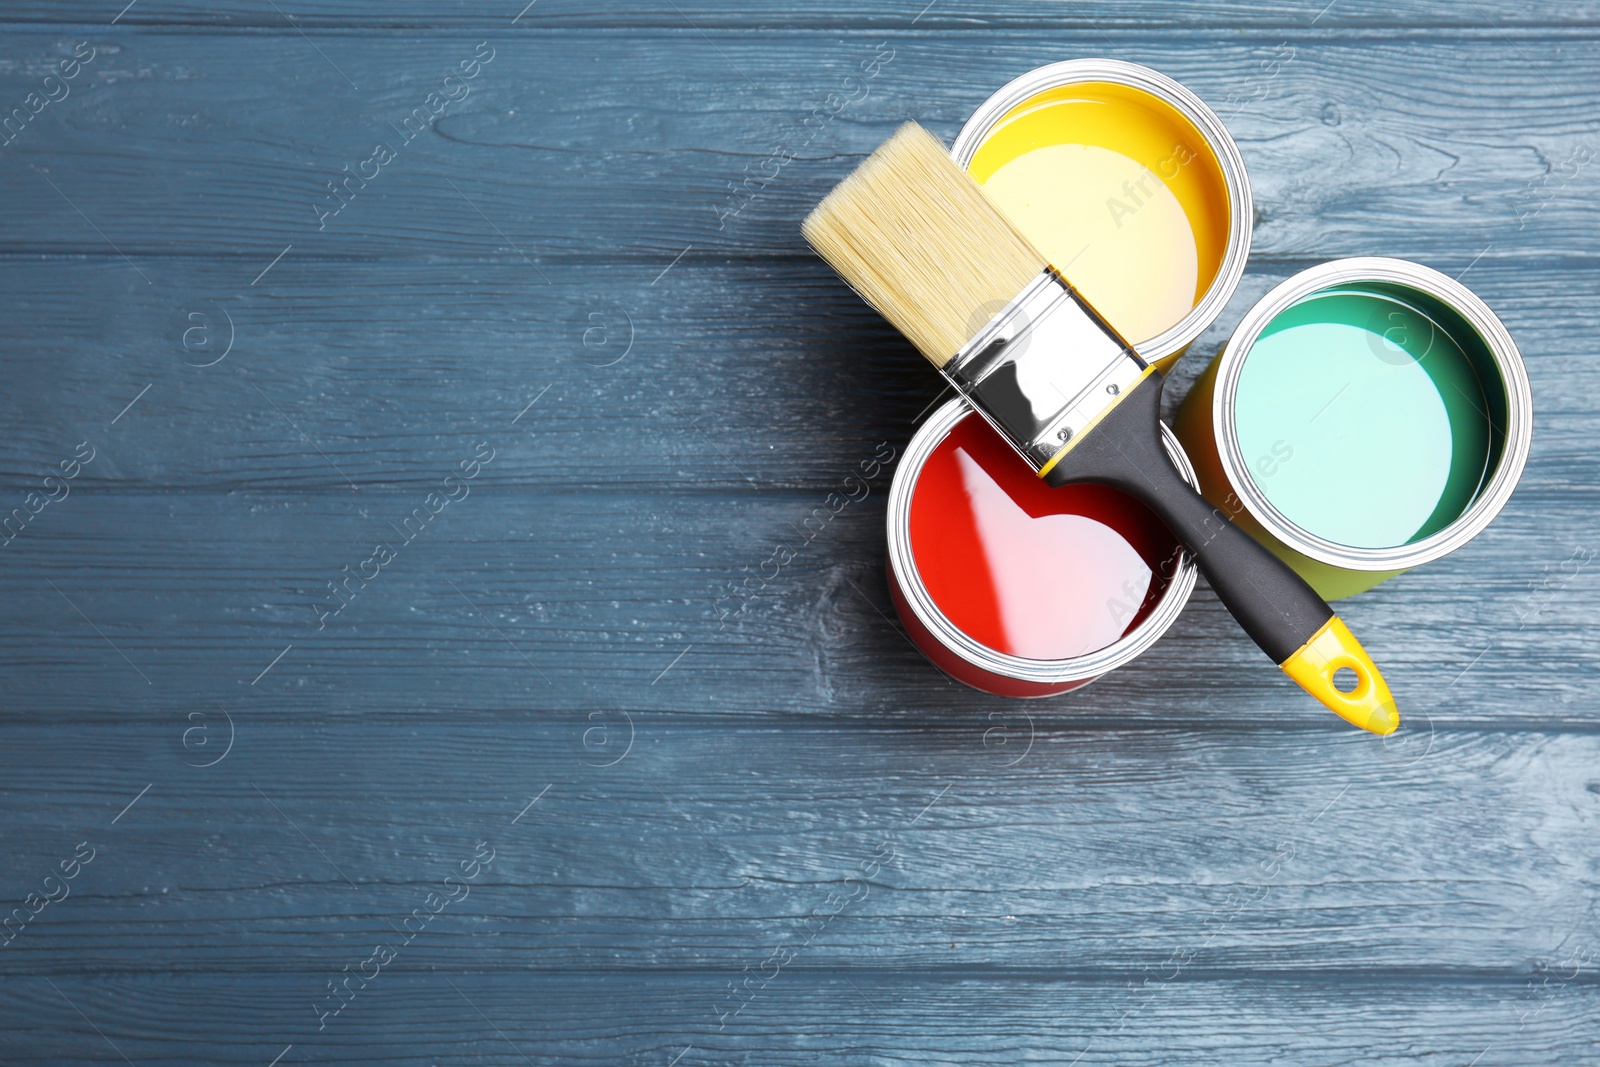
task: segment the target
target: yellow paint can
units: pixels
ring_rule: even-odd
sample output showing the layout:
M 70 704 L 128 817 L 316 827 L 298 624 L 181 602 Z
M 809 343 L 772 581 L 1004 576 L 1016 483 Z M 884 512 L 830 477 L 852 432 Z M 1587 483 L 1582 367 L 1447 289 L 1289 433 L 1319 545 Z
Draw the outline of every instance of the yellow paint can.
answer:
M 981 106 L 961 131 L 951 151 L 999 206 L 1107 320 L 1136 345 L 1142 357 L 1167 371 L 1197 336 L 1215 320 L 1236 287 L 1248 255 L 1253 208 L 1242 157 L 1218 117 L 1190 91 L 1164 75 L 1133 63 L 1087 58 L 1048 65 L 1012 81 Z

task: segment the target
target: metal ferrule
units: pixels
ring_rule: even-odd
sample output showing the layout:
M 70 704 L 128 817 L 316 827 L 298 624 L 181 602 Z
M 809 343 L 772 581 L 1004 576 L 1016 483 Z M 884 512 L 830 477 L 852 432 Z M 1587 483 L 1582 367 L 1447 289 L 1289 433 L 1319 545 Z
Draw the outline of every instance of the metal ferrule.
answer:
M 1148 365 L 1053 269 L 1048 268 L 1000 311 L 944 366 L 945 377 L 1037 471 L 1047 468 L 1123 392 L 1139 382 Z

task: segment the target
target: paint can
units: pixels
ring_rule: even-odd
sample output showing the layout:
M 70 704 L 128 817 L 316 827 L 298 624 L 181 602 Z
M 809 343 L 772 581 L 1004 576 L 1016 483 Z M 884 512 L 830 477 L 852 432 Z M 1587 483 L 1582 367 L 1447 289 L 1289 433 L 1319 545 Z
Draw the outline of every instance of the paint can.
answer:
M 1214 321 L 1237 288 L 1250 248 L 1254 206 L 1241 154 L 1218 116 L 1191 91 L 1161 73 L 1136 64 L 1108 59 L 1081 59 L 1050 64 L 1020 76 L 991 96 L 969 119 L 952 145 L 952 156 L 973 175 L 1016 225 L 1145 359 L 1168 372 L 1189 344 Z
M 1525 367 L 1510 333 L 1484 302 L 1459 282 L 1416 262 L 1372 257 L 1333 261 L 1301 272 L 1271 290 L 1245 315 L 1230 340 L 1184 399 L 1174 426 L 1198 469 L 1202 492 L 1293 567 L 1327 600 L 1353 595 L 1460 548 L 1492 522 L 1517 486 L 1531 447 L 1532 397 Z
M 1136 658 L 1161 636 L 1182 611 L 1196 583 L 1196 568 L 1186 549 L 1143 504 L 1108 486 L 1078 485 L 1051 488 L 960 398 L 942 405 L 916 432 L 894 476 L 887 504 L 888 570 L 892 599 L 913 643 L 949 676 L 985 692 L 1012 697 L 1049 696 L 1073 690 Z M 1196 476 L 1175 436 L 1163 425 L 1165 448 L 1192 485 Z

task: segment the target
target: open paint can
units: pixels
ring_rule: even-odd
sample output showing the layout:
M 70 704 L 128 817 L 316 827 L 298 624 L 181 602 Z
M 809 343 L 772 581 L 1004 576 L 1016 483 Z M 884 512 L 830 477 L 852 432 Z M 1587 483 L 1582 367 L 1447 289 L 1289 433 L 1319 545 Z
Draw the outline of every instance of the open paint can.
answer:
M 1084 484 L 1050 488 L 963 399 L 941 406 L 916 433 L 898 467 L 889 493 L 887 522 L 889 583 L 895 605 L 912 641 L 936 665 L 956 679 L 986 692 L 1015 697 L 1049 696 L 1078 688 L 1135 658 L 1154 643 L 1179 615 L 1196 584 L 1196 565 L 1163 523 L 1139 501 L 1110 487 Z M 1192 485 L 1196 476 L 1176 438 L 1163 425 L 1164 446 Z
M 1010 82 L 979 107 L 955 139 L 951 154 L 984 188 L 989 196 L 1099 312 L 1149 361 L 1168 371 L 1189 344 L 1216 318 L 1237 287 L 1249 252 L 1253 212 L 1250 189 L 1239 149 L 1215 113 L 1183 85 L 1147 67 L 1108 59 L 1080 59 L 1043 66 Z
M 1177 433 L 1199 469 L 1202 492 L 1293 567 L 1327 600 L 1349 596 L 1459 548 L 1486 527 L 1509 499 L 1526 464 L 1531 444 L 1532 398 L 1525 367 L 1510 334 L 1489 308 L 1462 284 L 1425 266 L 1388 258 L 1353 258 L 1326 263 L 1297 274 L 1272 290 L 1248 312 L 1222 351 L 1185 398 L 1176 421 Z

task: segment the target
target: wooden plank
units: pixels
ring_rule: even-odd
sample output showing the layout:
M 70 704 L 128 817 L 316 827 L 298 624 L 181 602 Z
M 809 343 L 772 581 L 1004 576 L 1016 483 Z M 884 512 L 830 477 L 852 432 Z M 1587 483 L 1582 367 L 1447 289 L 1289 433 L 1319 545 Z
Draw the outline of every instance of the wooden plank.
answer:
M 1017 980 L 925 972 L 905 976 L 879 974 L 867 964 L 819 973 L 796 966 L 782 972 L 740 1017 L 718 1031 L 716 997 L 737 973 L 590 976 L 406 971 L 398 960 L 319 1034 L 313 1000 L 323 977 L 119 975 L 53 979 L 59 990 L 33 977 L 0 981 L 7 1017 L 16 1021 L 0 1041 L 12 1063 L 64 1065 L 117 1062 L 113 1044 L 137 1064 L 220 1063 L 262 1066 L 283 1053 L 283 1062 L 433 1064 L 613 1063 L 694 1067 L 724 1063 L 987 1064 L 1024 1057 L 1044 1062 L 1141 1066 L 1176 1062 L 1386 1064 L 1457 1067 L 1474 1059 L 1514 1065 L 1581 1061 L 1593 1051 L 1597 997 L 1591 973 L 1544 989 L 1527 976 L 1493 985 L 1351 975 L 1334 984 L 1263 975 L 1246 980 L 1182 979 L 1161 983 L 1143 974 L 1103 985 L 1044 975 Z
M 195 25 L 290 32 L 290 24 L 307 29 L 358 28 L 366 30 L 517 27 L 529 33 L 557 27 L 596 30 L 643 27 L 720 29 L 861 28 L 986 31 L 1021 28 L 1167 29 L 1171 28 L 1284 29 L 1364 27 L 1449 28 L 1460 30 L 1569 26 L 1589 28 L 1600 22 L 1600 9 L 1593 4 L 1520 3 L 1496 0 L 1466 6 L 1442 0 L 1417 0 L 1401 10 L 1377 0 L 1343 0 L 1331 5 L 1263 0 L 1219 3 L 1147 2 L 1123 7 L 1017 2 L 956 3 L 949 0 L 885 0 L 869 7 L 835 1 L 798 6 L 766 0 L 736 4 L 707 0 L 665 6 L 636 0 L 599 5 L 570 0 L 539 0 L 537 6 L 482 0 L 445 0 L 433 3 L 378 6 L 327 0 L 301 0 L 280 10 L 264 0 L 240 0 L 222 7 L 193 0 L 127 6 L 112 0 L 64 9 L 41 0 L 22 0 L 7 6 L 5 21 L 104 26 L 114 18 L 119 26 L 142 27 Z
M 1 581 L 0 655 L 10 707 L 44 707 L 72 721 L 171 713 L 173 694 L 275 712 L 424 717 L 569 709 L 601 702 L 635 711 L 692 709 L 703 715 L 788 714 L 916 723 L 1020 710 L 1089 727 L 1133 723 L 1302 728 L 1343 737 L 1349 729 L 1290 686 L 1203 591 L 1161 643 L 1135 663 L 1081 692 L 1030 705 L 980 695 L 949 682 L 923 660 L 894 625 L 884 583 L 881 491 L 801 530 L 823 498 L 804 494 L 673 495 L 553 494 L 480 487 L 404 540 L 401 529 L 426 492 L 289 495 L 80 492 L 49 506 L 11 546 Z M 1454 556 L 1350 601 L 1341 610 L 1384 667 L 1412 724 L 1591 727 L 1598 657 L 1589 616 L 1596 571 L 1572 555 L 1592 538 L 1530 486 L 1489 532 Z M 397 554 L 368 586 L 352 580 L 337 597 L 328 584 L 357 572 L 382 540 Z M 768 579 L 760 564 L 783 542 L 797 557 Z M 694 653 L 652 685 L 688 645 Z M 255 680 L 289 644 L 294 652 Z
M 238 256 L 237 269 L 217 286 L 236 294 L 287 248 L 294 257 L 507 256 L 551 272 L 573 258 L 633 259 L 652 275 L 681 252 L 745 256 L 801 253 L 797 221 L 855 161 L 911 115 L 947 137 L 1003 81 L 1045 61 L 1108 50 L 1100 35 L 1081 30 L 1044 42 L 1035 30 L 994 31 L 975 49 L 956 33 L 887 38 L 864 31 L 727 34 L 718 42 L 687 31 L 648 30 L 600 34 L 562 30 L 495 40 L 495 58 L 421 136 L 396 130 L 479 41 L 473 34 L 337 36 L 326 59 L 301 36 L 121 35 L 105 39 L 68 98 L 47 107 L 5 151 L 0 188 L 12 210 L 0 251 L 183 256 L 209 251 Z M 1287 34 L 1295 59 L 1266 71 L 1281 35 L 1132 34 L 1116 53 L 1172 73 L 1226 112 L 1253 174 L 1260 215 L 1256 249 L 1270 256 L 1389 254 L 1466 259 L 1483 252 L 1527 258 L 1592 255 L 1594 166 L 1577 167 L 1572 153 L 1592 147 L 1600 57 L 1583 36 L 1522 44 L 1489 30 L 1479 37 L 1401 39 L 1385 29 L 1363 39 Z M 66 46 L 58 33 L 26 29 L 7 35 L 0 57 L 12 66 L 0 90 L 20 102 Z M 872 80 L 846 88 L 853 97 L 814 134 L 798 124 L 865 64 L 893 52 Z M 326 186 L 371 159 L 378 142 L 392 142 L 393 159 L 337 197 Z M 760 174 L 775 148 L 789 161 L 770 180 Z M 281 87 L 263 107 L 263 86 Z
M 1069 973 L 1111 983 L 1171 957 L 1210 974 L 1294 971 L 1301 975 L 1432 973 L 1505 980 L 1590 936 L 1589 903 L 1600 874 L 1587 841 L 1597 818 L 1597 735 L 1440 733 L 1426 749 L 1330 733 L 1196 729 L 1029 730 L 1024 714 L 900 727 L 695 722 L 680 714 L 625 717 L 615 710 L 402 720 L 379 713 L 339 722 L 309 708 L 289 717 L 236 706 L 234 747 L 217 707 L 192 720 L 179 705 L 159 719 L 64 729 L 53 715 L 1 729 L 9 796 L 52 796 L 52 803 L 12 808 L 0 900 L 17 907 L 85 840 L 88 856 L 67 898 L 51 905 L 3 948 L 9 977 L 77 970 L 317 974 L 387 936 L 484 840 L 496 857 L 444 916 L 407 947 L 405 967 L 507 971 L 738 970 L 755 949 L 802 938 L 805 967 Z M 836 921 L 802 924 L 817 909 L 841 911 Z
M 145 261 L 155 285 L 146 287 L 120 259 L 0 259 L 0 286 L 11 299 L 0 373 L 12 386 L 0 399 L 0 480 L 12 508 L 85 439 L 101 451 L 74 485 L 200 492 L 323 490 L 338 494 L 431 487 L 484 437 L 520 440 L 480 474 L 483 483 L 556 491 L 646 492 L 800 490 L 823 497 L 882 449 L 899 453 L 942 386 L 923 361 L 817 260 L 750 263 L 685 259 L 657 281 L 658 266 L 568 265 L 548 287 L 520 262 L 279 263 L 272 292 L 238 297 L 212 286 L 233 264 L 218 259 Z M 1525 485 L 1557 532 L 1575 533 L 1591 510 L 1596 481 L 1591 460 L 1600 369 L 1589 353 L 1600 328 L 1600 261 L 1565 265 L 1558 285 L 1548 272 L 1484 257 L 1464 276 L 1502 316 L 1526 355 L 1536 398 L 1534 468 Z M 1301 264 L 1258 264 L 1167 388 L 1170 410 L 1251 304 Z M 1471 260 L 1435 264 L 1459 274 Z

